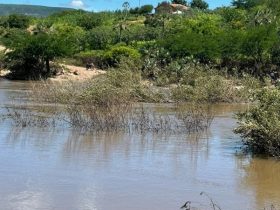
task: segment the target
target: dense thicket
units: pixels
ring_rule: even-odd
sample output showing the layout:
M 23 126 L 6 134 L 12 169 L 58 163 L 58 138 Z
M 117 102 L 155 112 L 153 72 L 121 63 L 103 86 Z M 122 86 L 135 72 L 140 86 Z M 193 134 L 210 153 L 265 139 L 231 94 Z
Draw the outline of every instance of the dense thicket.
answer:
M 43 18 L 31 18 L 15 15 L 0 17 L 0 26 L 1 43 L 14 52 L 6 54 L 6 64 L 14 73 L 19 72 L 27 77 L 33 76 L 21 66 L 22 62 L 29 61 L 35 59 L 32 72 L 49 72 L 46 60 L 54 61 L 60 57 L 74 58 L 77 64 L 83 65 L 87 62 L 94 62 L 101 68 L 116 66 L 122 57 L 129 59 L 137 59 L 142 66 L 143 75 L 148 75 L 152 78 L 156 78 L 154 71 L 148 70 L 147 66 L 153 66 L 153 69 L 160 69 L 177 60 L 187 63 L 196 62 L 209 65 L 219 69 L 225 69 L 228 73 L 241 75 L 246 72 L 261 78 L 273 71 L 278 71 L 280 63 L 279 15 L 280 3 L 275 0 L 234 0 L 231 7 L 223 7 L 212 10 L 207 10 L 207 2 L 200 0 L 194 0 L 189 3 L 193 8 L 181 15 L 169 14 L 150 14 L 153 9 L 151 5 L 145 5 L 139 8 L 131 8 L 127 5 L 121 10 L 113 12 L 102 12 L 96 13 L 79 10 L 62 12 Z M 50 56 L 49 48 L 56 48 L 54 55 Z M 32 51 L 28 46 L 23 47 L 23 41 L 25 46 L 32 41 Z M 49 40 L 53 40 L 51 43 L 60 43 L 55 46 L 50 44 Z M 36 45 L 37 40 L 42 43 Z

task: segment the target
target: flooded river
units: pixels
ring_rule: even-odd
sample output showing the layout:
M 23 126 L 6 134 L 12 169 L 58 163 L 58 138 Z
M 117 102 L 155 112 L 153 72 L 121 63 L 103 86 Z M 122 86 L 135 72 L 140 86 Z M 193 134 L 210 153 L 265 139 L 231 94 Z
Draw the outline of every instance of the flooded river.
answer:
M 0 210 L 7 210 L 171 210 L 179 209 L 187 201 L 192 201 L 191 205 L 200 209 L 210 209 L 209 200 L 206 195 L 199 195 L 202 191 L 206 193 L 224 210 L 263 209 L 273 204 L 280 209 L 280 161 L 238 155 L 240 150 L 241 139 L 232 132 L 236 122 L 232 117 L 234 112 L 246 108 L 242 105 L 216 105 L 216 116 L 211 127 L 208 132 L 190 135 L 184 134 L 173 135 L 149 133 L 144 134 L 110 133 L 83 133 L 68 129 L 34 128 L 16 128 L 4 122 L 0 124 Z M 4 80 L 0 80 L 0 104 L 2 108 L 12 103 L 25 99 L 24 94 L 31 86 L 25 82 L 11 82 Z

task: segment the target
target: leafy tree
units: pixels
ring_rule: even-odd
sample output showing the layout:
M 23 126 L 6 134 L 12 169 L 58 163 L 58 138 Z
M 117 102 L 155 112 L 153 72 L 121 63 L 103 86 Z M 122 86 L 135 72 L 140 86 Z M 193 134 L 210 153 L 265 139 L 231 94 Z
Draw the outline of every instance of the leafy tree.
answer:
M 70 50 L 71 47 L 70 53 L 71 52 L 76 53 L 84 49 L 85 49 L 85 45 L 84 41 L 86 33 L 85 32 L 82 28 L 78 26 L 73 26 L 68 24 L 58 23 L 52 26 L 51 34 L 55 35 L 58 39 L 62 40 L 63 39 L 68 45 Z
M 253 74 L 260 76 L 265 72 L 262 72 L 262 66 L 268 62 L 270 62 L 271 54 L 273 48 L 278 42 L 279 44 L 279 39 L 276 29 L 275 31 L 275 26 L 271 25 L 267 25 L 269 26 L 260 26 L 252 28 L 249 28 L 246 32 L 243 42 L 241 46 L 241 52 L 244 56 L 248 60 L 253 62 L 254 66 L 251 67 L 252 70 L 254 70 Z
M 139 14 L 143 15 L 146 14 L 150 14 L 153 10 L 154 6 L 153 8 L 153 5 L 143 5 L 143 6 L 139 8 L 139 7 L 132 8 L 129 10 L 130 14 Z
M 192 31 L 184 31 L 167 37 L 163 40 L 161 40 L 160 45 L 166 49 L 170 52 L 172 57 L 183 58 L 181 57 L 192 56 L 204 63 L 208 63 L 209 62 L 214 61 L 220 57 L 220 49 L 219 40 L 214 35 L 208 34 L 203 34 Z
M 12 14 L 14 15 L 9 15 L 5 23 L 5 26 L 9 28 L 13 28 L 26 29 L 29 25 L 30 21 L 29 17 L 28 17 L 24 15 L 20 15 Z
M 230 29 L 223 31 L 220 35 L 220 43 L 219 41 L 221 52 L 221 58 L 224 64 L 225 65 L 229 66 L 231 62 L 234 62 L 240 60 L 240 57 L 242 54 L 241 50 L 246 32 L 245 32 L 241 30 L 231 29 Z
M 144 5 L 139 9 L 138 13 L 141 14 L 148 14 L 152 12 L 153 10 L 153 5 Z
M 203 0 L 193 0 L 191 3 L 191 7 L 194 8 L 195 8 L 199 9 L 204 10 L 208 9 L 209 6 L 208 3 Z
M 132 8 L 129 10 L 130 14 L 139 14 L 139 7 L 134 7 L 136 8 Z
M 238 29 L 245 29 L 247 25 L 248 19 L 248 13 L 246 10 L 234 8 L 228 7 L 219 8 L 219 9 L 215 11 L 222 16 L 223 20 L 224 23 L 231 28 Z
M 43 34 L 33 35 L 27 34 L 24 36 L 22 36 L 13 42 L 9 47 L 12 50 L 6 54 L 6 64 L 11 72 L 11 77 L 15 79 L 36 79 L 49 77 L 52 73 L 50 65 L 51 61 L 58 57 L 67 55 L 69 52 L 69 45 L 63 39 L 59 39 L 59 37 L 53 35 Z
M 178 4 L 187 5 L 187 1 L 185 0 L 172 0 L 173 5 L 174 4 Z
M 86 38 L 86 42 L 88 45 L 89 49 L 94 50 L 103 50 L 107 48 L 108 46 L 113 44 L 117 38 L 116 39 L 117 35 L 116 32 L 110 27 L 106 26 L 102 26 L 93 29 L 88 32 L 87 33 Z
M 181 24 L 184 28 L 186 30 L 191 30 L 197 33 L 214 35 L 219 34 L 219 33 L 222 29 L 222 17 L 219 15 L 213 14 L 201 13 L 192 18 L 188 18 L 182 23 Z
M 258 1 L 259 0 L 233 0 L 232 2 L 232 6 L 236 6 L 234 7 L 244 9 L 249 9 L 257 5 Z
M 96 27 L 102 25 L 102 19 L 96 15 L 92 14 L 84 14 L 77 17 L 77 25 L 85 29 L 86 30 L 91 30 L 91 29 Z

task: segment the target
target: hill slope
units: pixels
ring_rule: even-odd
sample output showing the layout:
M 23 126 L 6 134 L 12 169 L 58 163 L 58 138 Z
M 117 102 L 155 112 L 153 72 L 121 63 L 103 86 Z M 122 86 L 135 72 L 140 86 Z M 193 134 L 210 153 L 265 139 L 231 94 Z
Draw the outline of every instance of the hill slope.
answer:
M 11 14 L 22 14 L 39 17 L 44 17 L 52 14 L 58 12 L 68 10 L 74 10 L 70 8 L 54 7 L 41 6 L 33 5 L 26 5 L 8 4 L 0 4 L 0 16 L 3 16 Z

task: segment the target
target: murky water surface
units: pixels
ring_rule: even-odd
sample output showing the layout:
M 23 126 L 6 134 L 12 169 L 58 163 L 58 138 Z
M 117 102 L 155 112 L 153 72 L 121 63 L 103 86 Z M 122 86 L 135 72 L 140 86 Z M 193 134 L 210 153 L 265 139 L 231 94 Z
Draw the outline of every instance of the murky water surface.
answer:
M 217 115 L 209 131 L 204 133 L 188 135 L 182 134 L 178 135 L 150 134 L 101 133 L 95 134 L 77 132 L 70 129 L 43 129 L 33 128 L 19 129 L 2 122 L 0 126 L 0 210 L 7 210 L 107 210 L 111 209 L 122 210 L 178 210 L 185 201 L 192 201 L 192 205 L 201 209 L 210 209 L 207 197 L 199 194 L 203 191 L 207 193 L 223 210 L 262 209 L 273 204 L 280 208 L 280 161 L 247 157 L 237 155 L 241 144 L 240 138 L 232 133 L 235 123 L 233 113 L 247 107 L 239 105 L 217 105 L 215 109 Z M 4 107 L 12 103 L 24 100 L 30 84 L 26 82 L 12 82 L 0 79 L 0 106 Z

